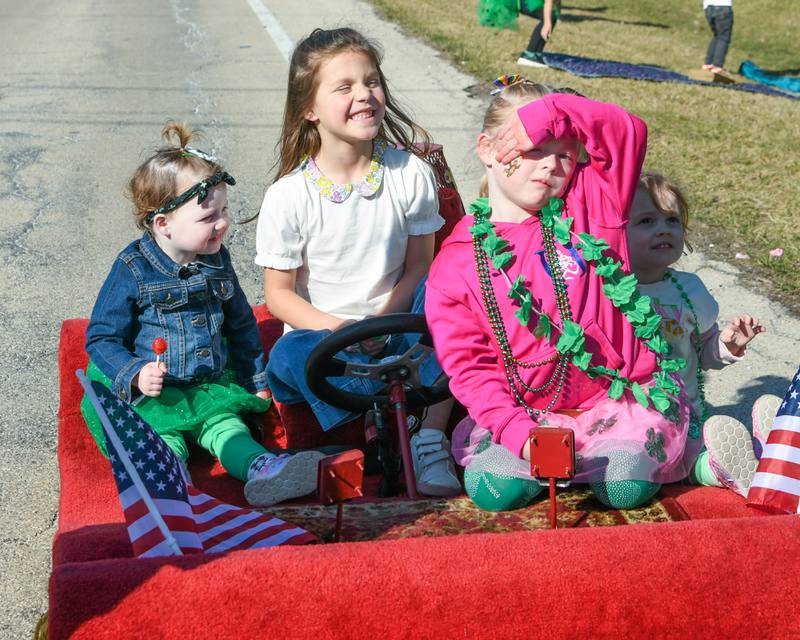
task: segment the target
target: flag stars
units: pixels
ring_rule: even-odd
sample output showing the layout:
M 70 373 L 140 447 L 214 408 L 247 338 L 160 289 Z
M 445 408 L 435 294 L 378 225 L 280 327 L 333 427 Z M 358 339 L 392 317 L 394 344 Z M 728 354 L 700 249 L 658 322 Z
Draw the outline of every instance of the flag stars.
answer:
M 163 481 L 159 481 L 156 485 L 157 489 L 160 491 L 164 491 L 166 487 L 165 483 Z
M 126 438 L 132 438 L 135 434 L 135 432 L 131 429 L 129 428 L 125 433 Z
M 159 471 L 164 471 L 166 467 L 165 463 L 163 462 L 159 462 L 157 466 L 158 466 Z
M 140 440 L 136 442 L 138 450 L 139 449 L 143 449 L 144 448 L 146 444 L 143 440 Z
M 120 427 L 124 426 L 125 422 L 125 420 L 121 417 L 116 420 L 117 427 Z
M 153 481 L 156 476 L 156 474 L 152 471 L 147 471 L 145 475 L 145 476 L 148 481 Z
M 141 460 L 136 460 L 138 461 L 134 461 L 134 464 L 137 469 L 137 470 L 141 470 L 144 466 L 145 463 Z
M 120 481 L 124 481 L 128 478 L 128 474 L 123 470 L 120 470 L 117 475 Z
M 153 460 L 157 457 L 156 456 L 155 452 L 151 451 L 147 451 L 146 454 L 148 459 L 152 461 Z

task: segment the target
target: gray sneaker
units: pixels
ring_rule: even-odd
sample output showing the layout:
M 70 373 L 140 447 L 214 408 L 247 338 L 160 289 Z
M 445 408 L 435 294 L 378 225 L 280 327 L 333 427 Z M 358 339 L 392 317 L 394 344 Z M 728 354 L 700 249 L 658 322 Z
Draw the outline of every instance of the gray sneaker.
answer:
M 429 428 L 423 428 L 411 438 L 411 451 L 418 492 L 425 495 L 443 497 L 451 497 L 460 495 L 463 491 L 455 472 L 455 467 L 450 450 L 450 442 L 442 431 Z
M 741 422 L 729 416 L 717 415 L 711 417 L 705 422 L 703 432 L 704 442 L 709 454 L 709 463 L 714 474 L 721 484 L 746 497 L 757 468 L 758 462 L 755 455 L 752 443 L 751 434 Z
M 292 455 L 286 454 L 262 458 L 253 463 L 258 467 L 245 485 L 244 494 L 248 503 L 253 506 L 269 506 L 287 500 L 303 496 L 313 492 L 317 485 L 317 473 L 318 463 L 326 455 L 318 451 L 303 451 Z

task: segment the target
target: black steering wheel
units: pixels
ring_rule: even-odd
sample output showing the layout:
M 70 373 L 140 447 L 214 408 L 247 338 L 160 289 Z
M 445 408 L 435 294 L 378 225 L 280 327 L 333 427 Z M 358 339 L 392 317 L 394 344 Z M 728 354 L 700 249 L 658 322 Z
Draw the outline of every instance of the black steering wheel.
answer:
M 424 314 L 397 313 L 364 319 L 337 330 L 320 342 L 310 354 L 305 367 L 305 374 L 310 390 L 322 400 L 332 405 L 355 412 L 362 413 L 372 409 L 376 406 L 389 406 L 388 383 L 394 380 L 401 380 L 404 386 L 408 408 L 414 410 L 441 402 L 450 396 L 448 378 L 443 375 L 430 388 L 421 384 L 419 376 L 419 365 L 428 357 L 433 357 L 433 345 Z M 365 340 L 381 336 L 406 333 L 421 334 L 418 342 L 403 353 L 392 357 L 391 361 L 366 364 L 346 361 L 336 356 L 342 351 Z M 349 376 L 387 383 L 387 388 L 374 395 L 357 394 L 343 391 L 329 382 L 327 378 Z

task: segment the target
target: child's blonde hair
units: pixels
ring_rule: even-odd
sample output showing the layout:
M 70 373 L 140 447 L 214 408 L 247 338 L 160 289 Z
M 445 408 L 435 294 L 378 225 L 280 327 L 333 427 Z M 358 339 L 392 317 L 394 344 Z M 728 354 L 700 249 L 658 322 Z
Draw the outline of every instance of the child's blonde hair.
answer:
M 661 174 L 654 172 L 643 172 L 640 179 L 640 186 L 648 192 L 657 210 L 663 215 L 675 215 L 679 217 L 684 231 L 684 243 L 689 252 L 694 249 L 686 238 L 689 228 L 689 210 L 686 198 L 678 185 L 673 181 Z
M 508 119 L 511 113 L 528 103 L 553 93 L 562 93 L 582 96 L 578 92 L 568 87 L 558 88 L 521 78 L 503 89 L 495 95 L 486 111 L 483 121 L 482 132 L 492 138 L 496 137 L 499 130 Z M 488 180 L 485 175 L 480 182 L 479 196 L 488 197 Z M 585 153 L 581 145 L 579 152 L 579 159 L 582 160 Z
M 148 219 L 149 214 L 163 206 L 178 195 L 178 176 L 187 171 L 203 178 L 225 170 L 217 161 L 206 160 L 186 150 L 187 145 L 198 132 L 189 130 L 186 124 L 169 121 L 160 134 L 166 143 L 136 169 L 126 188 L 126 195 L 133 203 L 135 221 L 138 228 L 144 230 L 150 228 L 151 223 Z M 177 145 L 171 143 L 174 139 Z
M 340 53 L 351 51 L 361 53 L 368 57 L 377 70 L 385 98 L 386 111 L 377 136 L 416 153 L 415 143 L 419 143 L 426 151 L 432 140 L 427 132 L 412 121 L 393 99 L 380 65 L 384 56 L 379 45 L 352 28 L 341 28 L 328 30 L 317 28 L 301 41 L 294 50 L 290 64 L 286 100 L 281 134 L 277 145 L 278 155 L 275 182 L 296 168 L 305 156 L 315 156 L 320 149 L 321 141 L 316 126 L 305 117 L 312 107 L 319 83 L 319 71 L 323 63 Z

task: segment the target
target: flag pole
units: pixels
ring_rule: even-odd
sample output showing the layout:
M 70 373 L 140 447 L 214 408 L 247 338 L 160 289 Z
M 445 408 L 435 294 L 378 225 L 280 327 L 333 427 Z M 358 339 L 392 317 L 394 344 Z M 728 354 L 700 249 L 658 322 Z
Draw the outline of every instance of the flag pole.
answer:
M 128 473 L 160 530 L 166 541 L 172 549 L 175 555 L 184 555 L 181 550 L 171 531 L 153 502 L 152 498 L 144 485 L 118 436 L 110 423 L 105 410 L 99 402 L 90 382 L 83 371 L 78 369 L 76 375 L 95 411 L 100 419 L 107 436 L 111 441 L 120 458 L 120 460 Z

